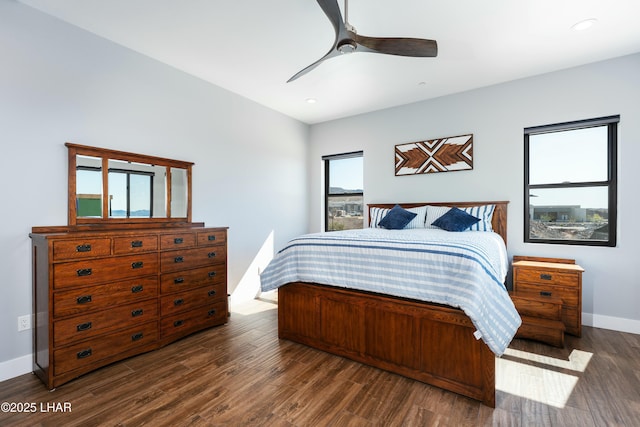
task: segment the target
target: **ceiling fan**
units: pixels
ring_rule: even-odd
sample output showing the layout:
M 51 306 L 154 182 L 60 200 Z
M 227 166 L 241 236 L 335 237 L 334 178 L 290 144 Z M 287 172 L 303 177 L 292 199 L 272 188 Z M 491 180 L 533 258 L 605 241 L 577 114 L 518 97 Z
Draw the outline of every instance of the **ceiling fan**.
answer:
M 339 55 L 356 52 L 369 52 L 411 57 L 437 57 L 437 44 L 435 40 L 412 38 L 394 38 L 372 37 L 358 35 L 354 27 L 348 23 L 348 0 L 344 0 L 345 8 L 345 18 L 344 23 L 337 0 L 316 0 L 333 25 L 336 34 L 333 46 L 322 58 L 293 75 L 286 83 L 293 81 L 312 70 L 326 60 Z

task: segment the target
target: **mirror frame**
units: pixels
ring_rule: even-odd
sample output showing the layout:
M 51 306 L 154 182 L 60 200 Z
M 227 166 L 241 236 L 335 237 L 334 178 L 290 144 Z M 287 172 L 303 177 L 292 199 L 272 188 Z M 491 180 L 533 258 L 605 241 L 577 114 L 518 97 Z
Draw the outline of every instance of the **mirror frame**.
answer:
M 183 161 L 102 148 L 80 145 L 68 142 L 64 145 L 68 148 L 68 225 L 72 226 L 88 224 L 125 224 L 148 223 L 190 223 L 192 219 L 192 167 L 195 163 Z M 76 179 L 76 155 L 96 157 L 102 159 L 102 195 L 108 195 L 108 160 L 117 160 L 162 166 L 166 168 L 166 193 L 167 197 L 166 204 L 166 217 L 158 218 L 112 218 L 108 216 L 108 197 L 102 197 L 102 214 L 101 218 L 91 217 L 78 217 L 77 212 Z M 187 173 L 187 217 L 171 217 L 172 190 L 171 179 L 171 168 L 185 169 Z

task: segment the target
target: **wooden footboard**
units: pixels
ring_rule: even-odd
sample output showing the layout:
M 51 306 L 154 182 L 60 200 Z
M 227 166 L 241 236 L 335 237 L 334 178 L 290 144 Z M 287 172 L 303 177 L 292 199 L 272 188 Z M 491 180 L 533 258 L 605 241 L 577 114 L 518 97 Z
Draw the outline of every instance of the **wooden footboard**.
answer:
M 474 339 L 475 328 L 470 320 L 461 310 L 440 305 L 321 285 L 296 282 L 280 287 L 278 293 L 278 314 L 279 338 L 296 342 L 433 385 L 480 401 L 490 407 L 495 407 L 495 356 L 483 341 Z

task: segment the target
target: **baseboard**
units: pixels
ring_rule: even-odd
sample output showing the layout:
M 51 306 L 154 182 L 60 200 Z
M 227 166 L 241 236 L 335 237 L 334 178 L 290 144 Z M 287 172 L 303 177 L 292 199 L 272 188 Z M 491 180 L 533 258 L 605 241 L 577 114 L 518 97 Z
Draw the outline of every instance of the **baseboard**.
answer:
M 24 356 L 3 362 L 0 362 L 0 381 L 4 381 L 24 374 L 32 372 L 32 366 L 33 356 L 30 354 Z
M 582 313 L 582 321 L 583 325 L 629 333 L 640 334 L 640 320 L 629 319 L 603 315 L 587 313 Z

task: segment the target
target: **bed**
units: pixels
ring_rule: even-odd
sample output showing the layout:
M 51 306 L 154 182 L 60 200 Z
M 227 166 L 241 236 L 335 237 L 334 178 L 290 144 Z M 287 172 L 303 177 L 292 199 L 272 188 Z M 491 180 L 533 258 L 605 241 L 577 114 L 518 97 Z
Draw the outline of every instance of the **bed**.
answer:
M 492 216 L 487 218 L 493 229 L 492 233 L 455 233 L 437 230 L 432 233 L 436 238 L 427 249 L 417 249 L 414 235 L 421 236 L 426 230 L 401 230 L 395 234 L 375 228 L 363 232 L 363 236 L 352 233 L 319 233 L 294 239 L 279 252 L 261 276 L 262 291 L 278 288 L 278 324 L 279 338 L 299 343 L 436 386 L 480 401 L 490 407 L 495 407 L 495 358 L 503 352 L 520 325 L 520 319 L 503 285 L 506 268 L 504 259 L 495 266 L 494 258 L 507 258 L 505 249 L 492 249 L 496 239 L 503 248 L 506 244 L 507 202 L 457 202 L 400 204 L 404 208 L 416 210 L 420 206 L 452 206 L 464 208 L 494 205 Z M 454 253 L 457 263 L 463 263 L 476 272 L 438 270 L 443 266 L 429 266 L 429 277 L 446 277 L 444 288 L 435 287 L 424 295 L 423 284 L 414 291 L 404 289 L 415 277 L 405 275 L 403 262 L 428 265 L 432 261 L 420 261 L 421 252 Z M 350 267 L 348 275 L 352 280 L 331 276 L 328 257 L 332 253 L 355 250 L 348 246 L 365 248 L 363 258 Z M 369 219 L 377 221 L 375 216 L 396 204 L 370 204 Z M 487 247 L 474 243 L 468 245 L 453 240 L 468 238 L 472 235 L 488 239 Z M 305 263 L 310 259 L 314 269 L 321 272 L 320 276 L 306 276 Z M 441 290 L 447 287 L 462 295 L 453 297 Z M 393 246 L 395 258 L 388 258 L 386 245 Z M 480 297 L 472 296 L 467 287 L 475 288 Z M 375 269 L 381 278 L 367 276 Z M 297 248 L 311 253 L 292 253 Z M 435 286 L 441 279 L 429 279 Z M 320 240 L 321 234 L 332 240 Z

